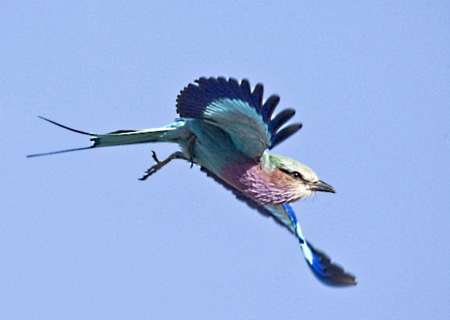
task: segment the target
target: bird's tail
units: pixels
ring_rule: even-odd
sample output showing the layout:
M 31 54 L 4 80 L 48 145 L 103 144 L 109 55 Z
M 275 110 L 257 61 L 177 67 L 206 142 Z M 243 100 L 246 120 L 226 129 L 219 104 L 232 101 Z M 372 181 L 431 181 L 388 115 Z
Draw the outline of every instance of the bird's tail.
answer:
M 165 127 L 160 128 L 136 130 L 120 130 L 104 134 L 92 133 L 74 129 L 45 118 L 38 116 L 42 119 L 68 130 L 78 133 L 91 136 L 92 145 L 88 147 L 77 148 L 29 155 L 26 157 L 32 157 L 56 154 L 61 153 L 83 150 L 99 147 L 124 145 L 131 144 L 157 142 L 176 142 L 176 134 L 174 134 L 174 130 L 183 125 L 183 121 L 179 121 Z

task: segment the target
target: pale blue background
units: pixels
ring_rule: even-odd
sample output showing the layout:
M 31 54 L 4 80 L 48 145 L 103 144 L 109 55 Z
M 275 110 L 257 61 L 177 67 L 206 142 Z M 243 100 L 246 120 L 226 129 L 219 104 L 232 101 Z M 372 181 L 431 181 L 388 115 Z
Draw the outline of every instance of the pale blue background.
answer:
M 0 268 L 0 319 L 442 319 L 450 317 L 450 3 L 446 1 L 321 2 L 291 1 L 132 1 L 126 2 L 98 1 L 3 1 L 0 5 L 0 131 L 1 135 Z M 306 267 L 296 239 L 285 230 L 233 198 L 232 194 L 184 161 L 174 162 L 143 183 L 136 179 L 152 164 L 151 149 L 163 158 L 177 149 L 175 145 L 146 145 L 110 148 L 26 160 L 26 154 L 90 145 L 87 137 L 68 132 L 36 118 L 38 114 L 79 129 L 97 132 L 162 126 L 175 119 L 175 99 L 181 88 L 198 77 L 222 75 L 264 83 L 266 96 L 275 93 L 281 95 L 280 108 L 297 108 L 296 120 L 304 123 L 304 129 L 274 150 L 311 166 L 322 180 L 337 188 L 337 194 L 320 193 L 312 199 L 293 204 L 308 239 L 357 276 L 358 287 L 334 290 L 319 283 Z

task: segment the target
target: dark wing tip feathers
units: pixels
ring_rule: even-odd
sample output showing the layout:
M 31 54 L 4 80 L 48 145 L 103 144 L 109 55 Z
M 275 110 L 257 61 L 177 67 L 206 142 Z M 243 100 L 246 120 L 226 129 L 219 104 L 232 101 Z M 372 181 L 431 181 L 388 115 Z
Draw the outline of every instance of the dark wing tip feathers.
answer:
M 278 131 L 281 127 L 291 119 L 296 112 L 292 109 L 287 109 L 282 111 L 273 118 L 271 117 L 278 104 L 280 99 L 278 95 L 271 95 L 263 104 L 263 85 L 258 83 L 252 91 L 248 79 L 243 79 L 240 84 L 236 79 L 231 78 L 227 79 L 223 77 L 215 78 L 208 78 L 202 77 L 195 81 L 196 84 L 190 84 L 181 91 L 177 98 L 177 111 L 181 117 L 190 118 L 203 118 L 203 114 L 207 106 L 214 101 L 222 98 L 235 99 L 239 99 L 246 102 L 258 112 L 262 117 L 263 121 L 267 124 L 271 139 L 270 149 L 285 140 L 301 128 L 301 124 L 295 124 L 284 128 L 280 131 Z
M 295 133 L 302 128 L 302 124 L 293 124 L 288 126 L 277 132 L 277 133 L 272 139 L 272 143 L 271 148 L 275 147 L 277 145 Z
M 350 273 L 346 273 L 344 269 L 338 265 L 332 263 L 329 257 L 325 254 L 317 250 L 308 242 L 308 246 L 311 250 L 313 255 L 313 261 L 312 265 L 308 264 L 314 274 L 318 280 L 327 285 L 340 287 L 345 286 L 349 286 L 356 285 L 357 283 L 354 276 Z
M 276 115 L 271 121 L 269 126 L 269 130 L 274 131 L 276 131 L 288 121 L 295 115 L 295 110 L 293 109 L 285 109 Z

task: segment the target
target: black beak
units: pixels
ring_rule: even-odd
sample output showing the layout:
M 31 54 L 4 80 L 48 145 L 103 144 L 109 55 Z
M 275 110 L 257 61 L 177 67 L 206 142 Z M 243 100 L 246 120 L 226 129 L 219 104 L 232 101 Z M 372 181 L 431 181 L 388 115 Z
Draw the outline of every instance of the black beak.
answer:
M 336 193 L 336 190 L 331 186 L 324 182 L 319 180 L 320 181 L 315 182 L 311 184 L 310 189 L 316 191 L 322 191 L 327 192 Z

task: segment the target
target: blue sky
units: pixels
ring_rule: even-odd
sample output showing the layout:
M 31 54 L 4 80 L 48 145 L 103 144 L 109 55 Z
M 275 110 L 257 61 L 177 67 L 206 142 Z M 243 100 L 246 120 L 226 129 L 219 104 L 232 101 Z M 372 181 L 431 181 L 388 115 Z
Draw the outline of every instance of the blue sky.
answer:
M 3 138 L 0 189 L 0 319 L 402 319 L 445 318 L 449 316 L 450 214 L 450 4 L 445 1 L 372 2 L 224 1 L 44 2 L 13 1 L 0 4 L 0 131 Z M 310 274 L 294 236 L 233 198 L 232 194 L 186 162 L 174 162 L 144 182 L 136 180 L 152 164 L 151 149 L 163 158 L 177 149 L 176 145 L 144 145 L 107 148 L 26 160 L 26 154 L 90 145 L 87 138 L 48 124 L 35 116 L 40 115 L 79 129 L 101 133 L 119 129 L 137 129 L 163 126 L 176 118 L 175 99 L 181 89 L 200 76 L 224 76 L 264 83 L 266 98 L 275 92 L 281 96 L 280 109 L 289 107 L 297 109 L 295 120 L 303 123 L 303 129 L 272 152 L 291 157 L 313 168 L 320 178 L 337 189 L 337 194 L 322 193 L 293 205 L 308 240 L 357 277 L 358 286 L 344 290 L 325 287 Z

